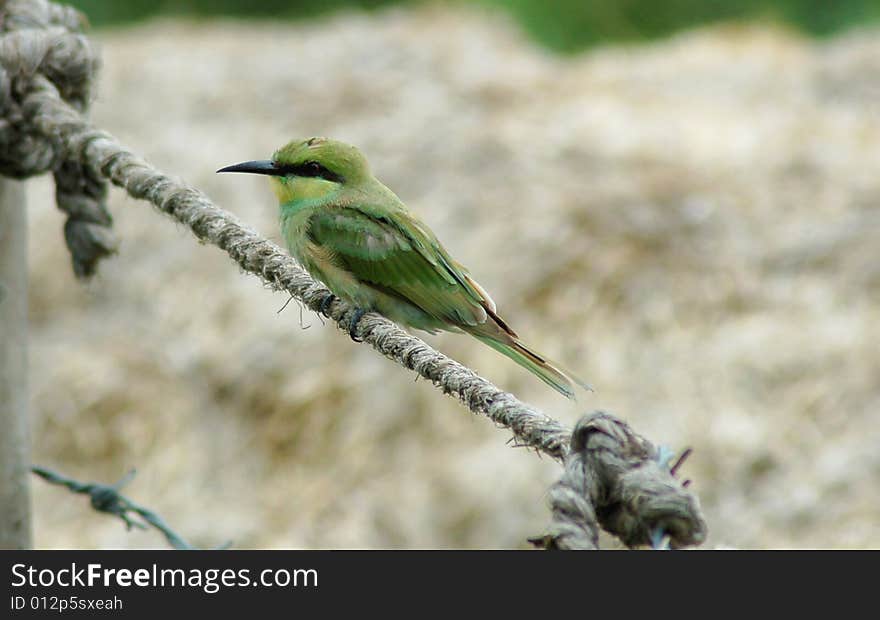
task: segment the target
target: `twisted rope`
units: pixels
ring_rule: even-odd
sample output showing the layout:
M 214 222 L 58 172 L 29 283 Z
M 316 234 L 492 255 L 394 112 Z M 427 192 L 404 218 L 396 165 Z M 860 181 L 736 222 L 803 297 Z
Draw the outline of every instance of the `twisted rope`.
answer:
M 76 10 L 41 0 L 4 0 L 0 6 L 0 174 L 16 178 L 24 178 L 50 171 L 54 174 L 57 206 L 68 215 L 64 230 L 75 274 L 82 278 L 92 276 L 99 260 L 117 251 L 117 242 L 111 231 L 112 219 L 105 205 L 107 190 L 106 180 L 70 157 L 60 142 L 60 136 L 38 130 L 33 123 L 29 95 L 36 87 L 51 87 L 64 102 L 79 114 L 85 114 L 91 95 L 91 87 L 100 60 L 82 31 L 85 21 Z
M 79 181 L 74 188 L 82 211 L 89 213 L 76 221 L 89 224 L 86 254 L 107 247 L 95 228 L 107 227 L 111 217 L 101 218 L 94 208 L 102 192 L 104 178 L 127 191 L 131 196 L 149 201 L 160 211 L 188 227 L 198 239 L 223 249 L 242 269 L 259 277 L 270 288 L 286 292 L 315 312 L 322 312 L 347 333 L 355 311 L 304 272 L 288 254 L 241 223 L 237 218 L 216 206 L 200 191 L 156 169 L 118 143 L 113 136 L 90 125 L 82 115 L 82 98 L 68 88 L 64 73 L 55 71 L 46 59 L 54 47 L 30 42 L 45 40 L 47 34 L 33 27 L 29 12 L 21 12 L 27 2 L 8 0 L 2 7 L 3 38 L 0 42 L 0 64 L 14 82 L 12 108 L 0 93 L 0 106 L 8 120 L 0 132 L 0 173 L 32 175 L 53 165 L 56 172 L 66 170 Z M 569 465 L 571 433 L 567 427 L 498 388 L 468 368 L 442 354 L 378 314 L 368 312 L 358 324 L 355 335 L 383 355 L 429 380 L 440 390 L 459 399 L 469 409 L 512 431 L 516 445 L 529 446 Z M 623 470 L 608 464 L 602 488 L 610 494 L 598 506 L 637 504 L 639 493 L 656 494 L 667 479 L 647 476 L 636 480 L 645 488 L 610 483 Z M 65 40 L 64 48 L 83 62 L 74 64 L 77 69 L 94 65 L 86 44 L 66 26 L 57 36 Z M 58 21 L 71 20 L 70 14 L 43 0 L 35 0 L 40 9 L 37 22 L 50 33 Z M 9 139 L 4 140 L 3 129 L 30 140 L 27 146 L 12 147 Z M 628 444 L 608 445 L 606 453 L 626 460 Z M 81 240 L 68 241 L 75 260 Z M 20 153 L 19 167 L 3 165 Z M 682 493 L 695 508 L 697 500 L 682 488 Z M 693 531 L 703 531 L 705 526 L 691 525 Z M 585 493 L 586 501 L 595 502 L 597 498 Z M 636 531 L 630 523 L 620 531 Z M 634 533 L 625 540 L 642 540 Z M 15 24 L 24 29 L 12 33 Z M 652 517 L 651 525 L 663 521 Z M 589 491 L 586 486 L 570 488 Z

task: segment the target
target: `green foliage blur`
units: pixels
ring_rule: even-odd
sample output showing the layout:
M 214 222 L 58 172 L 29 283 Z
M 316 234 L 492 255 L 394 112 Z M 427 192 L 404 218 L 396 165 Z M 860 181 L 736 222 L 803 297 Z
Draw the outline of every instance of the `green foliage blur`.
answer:
M 880 20 L 880 0 L 471 0 L 471 4 L 505 9 L 540 43 L 555 51 L 572 52 L 604 41 L 636 41 L 660 37 L 681 29 L 722 20 L 762 20 L 786 24 L 813 35 L 827 35 L 846 28 Z M 68 2 L 87 14 L 92 24 L 98 27 L 130 22 L 157 15 L 224 16 L 279 19 L 302 19 L 346 8 L 371 10 L 394 4 L 412 4 L 421 0 L 261 0 L 73 0 Z M 457 4 L 468 4 L 467 0 L 457 0 Z

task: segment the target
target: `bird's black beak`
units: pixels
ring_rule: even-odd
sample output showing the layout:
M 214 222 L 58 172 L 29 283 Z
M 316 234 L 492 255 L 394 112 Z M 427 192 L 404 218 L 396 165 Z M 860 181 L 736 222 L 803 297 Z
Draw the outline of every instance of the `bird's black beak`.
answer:
M 250 161 L 228 166 L 215 171 L 218 173 L 231 172 L 247 173 L 269 175 L 279 175 L 283 174 L 282 170 L 271 160 L 257 160 L 255 161 Z

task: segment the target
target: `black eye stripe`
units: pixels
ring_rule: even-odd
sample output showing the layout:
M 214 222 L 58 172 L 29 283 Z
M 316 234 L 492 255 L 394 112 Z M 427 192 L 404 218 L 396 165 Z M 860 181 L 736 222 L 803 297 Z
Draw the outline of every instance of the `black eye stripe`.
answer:
M 302 177 L 322 178 L 329 181 L 340 183 L 343 181 L 343 177 L 333 172 L 318 162 L 314 161 L 308 161 L 300 164 L 285 164 L 278 166 L 278 172 L 283 175 L 290 175 Z

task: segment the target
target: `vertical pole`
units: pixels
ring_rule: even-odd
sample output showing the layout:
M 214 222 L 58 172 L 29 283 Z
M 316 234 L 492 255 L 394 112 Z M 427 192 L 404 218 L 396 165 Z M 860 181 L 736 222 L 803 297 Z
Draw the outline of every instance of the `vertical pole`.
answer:
M 24 183 L 0 176 L 0 549 L 26 549 L 31 547 L 30 462 L 30 441 L 28 407 L 27 310 L 27 240 Z

